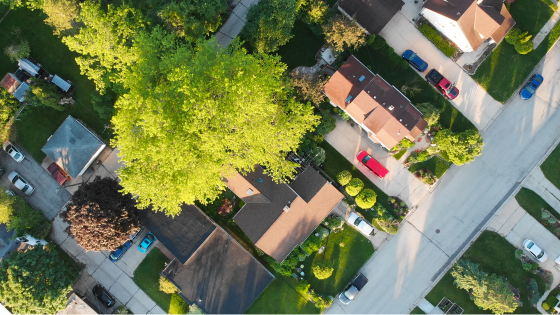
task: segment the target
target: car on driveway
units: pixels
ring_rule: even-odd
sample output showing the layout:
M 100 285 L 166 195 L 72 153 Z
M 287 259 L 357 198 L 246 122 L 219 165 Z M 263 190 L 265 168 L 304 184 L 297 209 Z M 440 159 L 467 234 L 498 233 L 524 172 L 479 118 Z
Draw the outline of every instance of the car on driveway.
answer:
M 71 177 L 61 168 L 54 162 L 47 169 L 54 179 L 62 186 L 66 183 L 71 180 Z
M 363 288 L 368 283 L 368 279 L 362 274 L 358 274 L 345 288 L 342 293 L 339 294 L 339 298 L 342 303 L 346 305 L 350 303 Z
M 362 233 L 368 236 L 373 234 L 374 233 L 374 229 L 372 225 L 371 225 L 364 219 L 354 212 L 351 212 L 348 218 L 348 222 L 352 224 L 355 227 Z
M 144 238 L 142 242 L 138 245 L 138 248 L 141 252 L 146 253 L 148 250 L 153 244 L 157 239 L 156 238 L 150 231 Z
M 382 179 L 387 175 L 389 171 L 384 167 L 370 155 L 367 152 L 362 150 L 358 153 L 357 158 L 360 163 L 366 167 L 379 178 Z
M 92 290 L 92 291 L 94 295 L 106 308 L 110 308 L 111 307 L 115 304 L 116 300 L 115 299 L 104 287 L 99 284 L 96 284 Z
M 531 98 L 535 93 L 538 88 L 539 88 L 543 81 L 543 77 L 539 74 L 534 74 L 529 80 L 526 84 L 524 88 L 520 91 L 520 95 L 522 99 L 527 100 Z
M 414 52 L 411 50 L 407 50 L 403 53 L 402 58 L 404 59 L 412 66 L 418 70 L 418 71 L 423 72 L 428 68 L 428 64 L 423 60 Z
M 109 256 L 110 261 L 115 262 L 117 262 L 125 253 L 132 245 L 132 241 L 127 241 L 126 243 L 118 247 L 115 251 L 111 252 L 111 253 Z
M 4 150 L 17 162 L 21 162 L 23 161 L 25 157 L 21 150 L 14 146 L 11 142 L 7 142 L 4 146 Z
M 528 251 L 530 252 L 532 256 L 540 262 L 544 262 L 546 261 L 548 257 L 546 253 L 530 239 L 526 239 L 523 243 L 523 247 Z
M 451 100 L 456 98 L 459 94 L 459 89 L 440 73 L 436 70 L 432 68 L 425 77 L 429 83 L 436 87 L 444 96 Z
M 35 188 L 30 185 L 29 182 L 22 178 L 20 174 L 18 172 L 14 171 L 8 175 L 8 178 L 14 185 L 16 187 L 26 194 L 27 195 L 31 195 L 35 190 Z

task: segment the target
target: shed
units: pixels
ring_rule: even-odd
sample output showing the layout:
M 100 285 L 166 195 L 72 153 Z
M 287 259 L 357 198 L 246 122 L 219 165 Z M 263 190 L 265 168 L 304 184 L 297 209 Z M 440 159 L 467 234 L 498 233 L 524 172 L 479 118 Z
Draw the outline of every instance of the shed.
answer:
M 23 82 L 13 93 L 13 95 L 18 101 L 23 102 L 25 97 L 25 91 L 26 93 L 28 89 L 29 91 L 29 85 L 27 82 Z
M 39 76 L 40 67 L 26 58 L 21 58 L 23 59 L 18 60 L 18 66 L 27 72 L 31 75 L 35 77 Z
M 68 92 L 71 87 L 71 84 L 59 76 L 55 74 L 51 79 L 51 83 L 55 84 L 57 86 L 65 92 Z
M 0 86 L 8 90 L 9 93 L 14 93 L 17 88 L 21 85 L 21 81 L 15 75 L 11 73 L 7 73 L 2 79 L 0 82 Z

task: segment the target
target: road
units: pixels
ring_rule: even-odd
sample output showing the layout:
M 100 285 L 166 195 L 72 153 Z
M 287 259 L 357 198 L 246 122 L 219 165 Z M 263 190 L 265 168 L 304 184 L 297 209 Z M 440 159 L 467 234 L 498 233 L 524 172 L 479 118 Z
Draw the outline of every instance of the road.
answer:
M 504 109 L 482 134 L 485 144 L 482 155 L 470 164 L 450 169 L 435 189 L 429 193 L 395 236 L 380 249 L 364 267 L 362 271 L 371 281 L 350 305 L 342 306 L 337 299 L 327 313 L 409 313 L 419 299 L 426 294 L 431 285 L 484 225 L 518 185 L 530 172 L 560 135 L 560 113 L 557 109 L 560 101 L 560 89 L 556 88 L 560 82 L 560 48 L 557 44 L 547 55 L 545 61 L 537 66 L 536 72 L 542 72 L 545 80 L 535 97 L 525 102 L 516 96 L 506 104 Z

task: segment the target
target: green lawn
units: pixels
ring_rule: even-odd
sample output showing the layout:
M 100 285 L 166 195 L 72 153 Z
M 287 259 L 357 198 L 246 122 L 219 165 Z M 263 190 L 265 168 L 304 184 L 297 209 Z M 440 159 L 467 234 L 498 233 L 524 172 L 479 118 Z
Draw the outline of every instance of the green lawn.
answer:
M 418 307 L 415 307 L 410 314 L 427 314 Z
M 294 36 L 287 44 L 279 48 L 278 54 L 281 56 L 283 62 L 287 64 L 290 70 L 299 66 L 311 66 L 315 65 L 317 61 L 315 57 L 316 54 L 325 42 L 324 36 L 315 35 L 307 24 L 298 19 L 295 23 L 292 32 Z
M 314 304 L 303 297 L 295 290 L 296 282 L 295 278 L 289 277 L 277 276 L 261 294 L 249 308 L 245 313 L 248 314 L 319 314 L 321 310 L 314 305 Z
M 442 177 L 444 173 L 448 170 L 451 164 L 447 162 L 437 155 L 423 162 L 414 163 L 410 166 L 408 170 L 412 173 L 414 173 L 419 170 L 423 169 L 427 169 L 437 176 L 438 179 Z
M 472 77 L 476 81 L 487 90 L 490 95 L 502 103 L 506 102 L 509 98 L 532 72 L 534 68 L 550 48 L 559 36 L 555 32 L 551 32 L 543 41 L 536 50 L 525 55 L 521 55 L 516 52 L 513 45 L 509 44 L 504 40 L 480 66 Z M 528 32 L 535 37 L 554 12 L 545 4 L 539 0 L 518 0 L 509 5 L 509 11 L 516 22 L 515 27 Z
M 396 71 L 394 66 L 387 56 L 368 46 L 364 46 L 354 53 L 355 57 L 368 67 L 375 73 L 380 75 L 385 80 L 399 89 L 404 85 L 418 86 L 422 91 L 413 95 L 407 95 L 413 104 L 417 104 L 427 102 L 442 110 L 440 117 L 440 123 L 444 128 L 448 128 L 456 132 L 461 132 L 470 129 L 476 129 L 472 123 L 448 101 L 410 67 L 404 72 Z
M 397 153 L 392 156 L 397 160 L 398 160 L 409 150 L 407 149 L 403 149 L 401 150 Z
M 159 282 L 160 272 L 164 269 L 165 265 L 170 260 L 157 248 L 153 248 L 147 255 L 147 256 L 137 268 L 134 272 L 134 282 L 160 307 L 169 314 L 184 314 L 188 312 L 188 304 L 179 295 L 175 294 L 171 295 L 163 292 L 159 290 Z
M 19 39 L 12 33 L 15 28 L 21 29 L 21 38 L 29 42 L 31 49 L 31 57 L 43 65 L 49 73 L 59 75 L 65 79 L 71 80 L 76 86 L 74 97 L 78 102 L 63 113 L 50 108 L 42 107 L 34 108 L 21 116 L 16 123 L 17 133 L 17 140 L 37 162 L 41 162 L 45 155 L 41 150 L 47 139 L 59 126 L 69 114 L 79 119 L 105 139 L 109 138 L 109 133 L 104 131 L 104 124 L 109 122 L 100 120 L 90 104 L 90 93 L 95 90 L 94 83 L 81 74 L 79 67 L 74 60 L 78 55 L 72 52 L 62 43 L 60 38 L 53 35 L 51 27 L 44 24 L 42 16 L 39 10 L 17 9 L 10 12 L 0 25 L 0 49 L 2 53 L 0 60 L 0 75 L 17 70 L 17 63 L 11 61 L 3 55 L 4 48 Z
M 546 178 L 558 188 L 560 188 L 560 168 L 558 167 L 560 162 L 560 146 L 557 146 L 548 157 L 541 165 L 540 167 L 542 171 Z
M 331 233 L 323 242 L 325 249 L 323 253 L 319 254 L 316 252 L 308 257 L 302 263 L 304 266 L 305 279 L 309 282 L 317 294 L 335 296 L 342 291 L 352 278 L 369 259 L 374 254 L 374 249 L 371 243 L 368 239 L 353 228 L 344 224 L 344 230 L 336 233 Z M 334 262 L 334 273 L 328 278 L 324 280 L 320 280 L 315 277 L 311 270 L 312 263 L 317 259 L 324 259 Z
M 532 307 L 528 299 L 528 292 L 525 282 L 526 278 L 534 278 L 537 282 L 539 287 L 539 291 L 542 295 L 545 290 L 545 285 L 544 280 L 540 277 L 522 269 L 520 261 L 514 257 L 516 248 L 505 239 L 495 232 L 485 231 L 481 235 L 464 254 L 461 259 L 469 259 L 474 262 L 480 264 L 479 269 L 489 274 L 494 273 L 498 275 L 503 275 L 507 277 L 509 282 L 520 291 L 521 299 L 523 306 L 518 307 L 514 313 L 517 314 L 540 314 L 538 310 Z M 466 290 L 458 289 L 453 283 L 453 278 L 449 271 L 439 282 L 425 298 L 434 305 L 437 305 L 444 296 L 463 307 L 465 314 L 492 313 L 488 310 L 483 310 L 478 308 L 469 297 Z
M 522 188 L 515 197 L 520 206 L 524 209 L 554 235 L 557 235 L 554 228 L 548 223 L 543 223 L 542 218 L 542 210 L 543 208 L 547 210 L 553 214 L 556 218 L 560 218 L 560 214 L 535 192 L 526 188 Z

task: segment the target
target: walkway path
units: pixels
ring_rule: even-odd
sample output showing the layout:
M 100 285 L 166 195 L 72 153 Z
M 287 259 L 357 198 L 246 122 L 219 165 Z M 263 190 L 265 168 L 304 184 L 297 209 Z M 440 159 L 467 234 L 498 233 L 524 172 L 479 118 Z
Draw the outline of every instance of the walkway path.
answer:
M 538 47 L 551 30 L 553 28 L 560 18 L 560 13 L 557 9 L 554 13 L 544 26 L 542 28 L 536 36 L 532 39 L 534 47 L 534 49 L 537 49 Z
M 549 181 L 544 175 L 539 167 L 535 167 L 533 171 L 529 175 L 524 185 L 525 187 L 534 191 L 538 194 L 552 207 L 558 212 L 560 212 L 560 190 Z
M 246 19 L 249 7 L 259 2 L 256 0 L 239 0 L 233 2 L 237 4 L 236 5 L 231 14 L 227 20 L 218 31 L 215 35 L 217 39 L 220 46 L 225 47 L 229 45 L 233 40 L 241 31 L 246 22 Z

